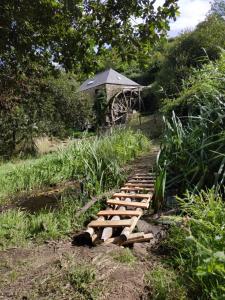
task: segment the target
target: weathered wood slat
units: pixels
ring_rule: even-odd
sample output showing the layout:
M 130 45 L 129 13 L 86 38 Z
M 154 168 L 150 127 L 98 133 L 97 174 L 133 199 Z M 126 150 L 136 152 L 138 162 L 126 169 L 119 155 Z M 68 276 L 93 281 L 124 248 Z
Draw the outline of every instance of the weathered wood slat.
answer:
M 139 216 L 141 213 L 134 210 L 104 210 L 99 212 L 96 214 L 99 216 Z
M 135 176 L 155 176 L 155 173 L 151 172 L 147 173 L 136 173 Z
M 116 227 L 131 226 L 132 224 L 132 220 L 130 219 L 126 219 L 128 220 L 112 220 L 98 221 L 98 220 L 90 222 L 88 226 L 91 227 Z
M 149 206 L 149 201 L 145 203 L 141 202 L 128 202 L 121 200 L 108 199 L 107 202 L 107 204 L 114 205 L 123 206 L 134 207 L 139 208 L 143 208 L 147 209 Z
M 154 179 L 150 180 L 144 180 L 136 179 L 138 180 L 132 179 L 127 182 L 129 183 L 137 183 L 135 184 L 141 183 L 145 183 L 150 184 L 154 183 L 155 180 Z
M 129 179 L 133 179 L 138 180 L 136 179 L 145 180 L 154 180 L 154 177 L 150 176 L 134 176 L 131 178 Z
M 147 233 L 149 234 L 144 234 L 144 236 L 142 237 L 138 237 L 134 238 L 130 236 L 132 236 L 132 234 L 130 234 L 127 240 L 127 241 L 124 242 L 120 245 L 126 245 L 135 243 L 146 242 L 150 241 L 150 239 L 152 239 L 154 237 L 152 233 Z
M 121 238 L 121 236 L 118 236 L 111 238 L 106 241 L 105 240 L 105 244 L 114 243 L 122 244 L 123 242 Z M 132 239 L 143 238 L 144 238 L 145 235 L 144 232 L 136 232 L 138 233 L 134 233 L 130 234 L 128 240 Z
M 121 191 L 128 192 L 142 192 L 151 193 L 155 190 L 153 188 L 149 188 L 137 187 L 123 187 L 122 186 Z
M 105 227 L 102 232 L 101 241 L 102 241 L 106 242 L 105 241 L 112 237 L 113 233 L 113 227 Z M 120 211 L 125 211 L 126 209 L 126 207 L 124 206 L 119 206 L 118 209 L 115 210 Z M 120 216 L 118 216 L 118 214 L 114 216 L 113 216 L 111 220 L 120 220 Z M 127 202 L 131 202 L 131 199 L 130 198 L 126 198 L 125 201 Z M 118 197 L 117 200 L 119 200 Z
M 148 198 L 147 199 L 151 197 L 153 195 L 151 194 L 132 194 L 120 193 L 116 193 L 111 197 L 115 198 L 119 197 L 117 198 L 124 197 L 124 198 L 126 197 L 138 199 Z
M 140 218 L 140 216 L 136 217 L 132 217 L 131 219 L 132 221 L 132 225 L 128 227 L 129 226 L 124 227 L 123 231 L 121 232 L 121 236 L 120 234 L 122 240 L 124 241 L 128 240 L 129 236 L 132 232 L 136 226 L 138 221 Z M 145 199 L 141 201 L 140 204 L 146 204 L 146 200 Z M 142 211 L 142 210 L 139 206 L 138 208 L 137 206 L 136 211 Z M 149 205 L 150 199 L 150 197 L 147 201 L 147 205 Z
M 154 187 L 154 183 L 146 184 L 148 183 L 140 183 L 136 182 L 138 183 L 125 183 L 125 186 L 130 187 L 145 187 L 149 188 L 150 187 Z

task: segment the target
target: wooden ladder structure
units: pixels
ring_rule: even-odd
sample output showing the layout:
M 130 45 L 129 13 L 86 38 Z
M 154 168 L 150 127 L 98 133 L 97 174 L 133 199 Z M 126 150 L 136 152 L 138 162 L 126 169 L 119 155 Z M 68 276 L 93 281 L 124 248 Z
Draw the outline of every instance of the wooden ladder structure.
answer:
M 111 199 L 107 199 L 107 208 L 98 212 L 97 215 L 97 219 L 92 221 L 88 224 L 87 229 L 82 234 L 83 238 L 86 239 L 93 244 L 104 243 L 116 243 L 122 245 L 138 242 L 148 241 L 153 237 L 151 233 L 145 234 L 142 232 L 133 233 L 138 221 L 144 213 L 144 211 L 148 209 L 153 196 L 154 191 L 155 173 L 137 173 L 128 180 L 120 190 L 121 191 L 112 195 Z

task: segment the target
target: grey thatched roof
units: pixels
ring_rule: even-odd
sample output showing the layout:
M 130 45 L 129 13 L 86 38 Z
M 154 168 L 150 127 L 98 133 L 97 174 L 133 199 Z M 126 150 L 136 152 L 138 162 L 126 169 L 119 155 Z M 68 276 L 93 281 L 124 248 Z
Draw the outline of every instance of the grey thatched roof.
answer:
M 79 91 L 84 91 L 101 85 L 106 84 L 124 85 L 127 86 L 139 86 L 139 84 L 133 81 L 121 74 L 112 69 L 109 69 L 105 71 L 95 75 L 94 77 L 89 79 L 82 83 L 82 84 L 79 89 Z

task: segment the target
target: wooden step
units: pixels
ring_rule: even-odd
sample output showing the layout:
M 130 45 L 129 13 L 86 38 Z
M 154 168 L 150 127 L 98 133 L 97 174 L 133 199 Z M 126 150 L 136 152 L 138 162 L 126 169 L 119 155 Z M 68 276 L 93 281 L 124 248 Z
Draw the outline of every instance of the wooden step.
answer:
M 127 182 L 129 183 L 145 183 L 149 184 L 154 183 L 155 180 L 138 180 L 140 179 L 136 180 L 132 180 L 132 179 Z
M 150 173 L 152 172 L 148 173 L 137 173 L 133 176 L 155 176 L 155 173 Z
M 138 194 L 122 193 L 116 193 L 111 197 L 116 198 L 121 198 L 119 197 L 128 198 L 132 198 L 130 199 L 134 198 L 139 199 L 147 198 L 147 199 L 151 197 L 152 195 L 152 193 L 146 194 Z
M 122 206 L 131 207 L 142 208 L 147 209 L 149 206 L 149 202 L 144 203 L 142 202 L 129 202 L 120 200 L 108 199 L 107 202 L 107 204 L 114 205 Z
M 154 180 L 156 178 L 152 176 L 134 176 L 130 178 L 133 179 L 139 179 L 143 180 L 141 179 L 145 180 L 143 179 L 148 180 L 152 180 L 150 179 Z
M 137 187 L 125 187 L 127 186 L 123 187 L 122 186 L 121 191 L 135 191 L 133 192 L 138 191 L 153 191 L 153 189 L 151 188 Z
M 89 223 L 88 227 L 114 227 L 112 228 L 117 227 L 122 227 L 131 226 L 132 224 L 132 220 L 130 219 L 126 220 L 110 220 L 100 221 L 96 220 Z
M 140 183 L 136 182 L 138 183 L 127 183 L 126 182 L 125 187 L 142 187 L 145 188 L 143 187 L 149 188 L 150 187 L 154 187 L 154 183 L 146 184 L 148 183 Z
M 104 211 L 100 211 L 96 214 L 99 216 L 138 216 L 142 214 L 142 212 L 134 210 L 123 210 L 125 211 L 121 210 L 102 210 Z

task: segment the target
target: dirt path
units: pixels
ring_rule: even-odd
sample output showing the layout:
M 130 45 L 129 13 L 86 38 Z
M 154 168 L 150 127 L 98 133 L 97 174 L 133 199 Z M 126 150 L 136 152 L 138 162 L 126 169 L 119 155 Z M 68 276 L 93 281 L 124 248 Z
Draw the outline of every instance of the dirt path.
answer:
M 158 263 L 158 258 L 151 253 L 151 243 L 135 244 L 132 250 L 114 245 L 101 245 L 93 248 L 72 246 L 70 237 L 68 240 L 58 241 L 53 241 L 42 245 L 32 244 L 24 248 L 16 248 L 0 252 L 0 299 L 4 300 L 11 299 L 20 299 L 24 300 L 37 299 L 49 300 L 54 299 L 58 300 L 67 299 L 95 299 L 106 300 L 110 299 L 123 300 L 149 299 L 150 287 L 146 285 L 145 274 Z M 158 148 L 154 147 L 152 153 L 144 156 L 133 161 L 126 169 L 130 174 L 139 171 L 150 171 L 155 161 Z

